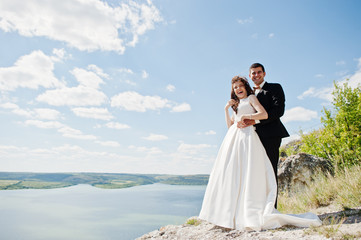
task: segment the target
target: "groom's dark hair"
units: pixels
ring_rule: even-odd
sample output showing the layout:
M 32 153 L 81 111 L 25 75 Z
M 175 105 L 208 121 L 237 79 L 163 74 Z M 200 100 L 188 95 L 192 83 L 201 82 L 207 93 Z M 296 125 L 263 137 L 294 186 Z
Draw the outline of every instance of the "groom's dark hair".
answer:
M 265 69 L 263 65 L 259 63 L 254 63 L 250 66 L 249 70 L 253 68 L 256 68 L 261 67 L 263 72 L 265 72 Z

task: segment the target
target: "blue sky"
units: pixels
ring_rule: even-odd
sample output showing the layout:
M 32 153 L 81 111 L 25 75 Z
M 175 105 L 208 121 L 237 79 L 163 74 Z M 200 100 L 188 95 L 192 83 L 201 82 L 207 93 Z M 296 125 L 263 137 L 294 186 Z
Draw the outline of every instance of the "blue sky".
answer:
M 361 15 L 361 2 L 357 0 L 340 1 L 320 0 L 269 1 L 171 0 L 135 1 L 65 0 L 59 1 L 21 0 L 0 0 L 0 171 L 67 172 L 110 172 L 192 174 L 210 172 L 219 147 L 227 130 L 224 118 L 224 107 L 230 96 L 231 78 L 236 75 L 248 75 L 248 67 L 255 62 L 263 63 L 267 72 L 266 81 L 282 83 L 286 96 L 286 112 L 282 119 L 291 135 L 284 143 L 296 138 L 300 130 L 307 132 L 321 127 L 320 120 L 323 107 L 330 108 L 333 81 L 342 82 L 347 78 L 354 88 L 361 82 Z

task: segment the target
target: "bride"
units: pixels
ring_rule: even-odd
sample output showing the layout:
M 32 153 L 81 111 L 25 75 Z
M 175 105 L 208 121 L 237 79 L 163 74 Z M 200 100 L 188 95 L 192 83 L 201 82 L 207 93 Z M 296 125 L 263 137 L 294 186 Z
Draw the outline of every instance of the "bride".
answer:
M 229 129 L 220 148 L 210 176 L 199 217 L 200 218 L 222 227 L 240 230 L 254 230 L 259 231 L 265 229 L 270 229 L 280 227 L 284 225 L 292 225 L 300 227 L 318 226 L 322 224 L 317 215 L 310 213 L 294 215 L 288 214 L 282 214 L 273 207 L 276 199 L 277 189 L 276 179 L 274 173 L 271 163 L 261 142 L 253 126 L 242 128 L 236 127 L 246 119 L 260 120 L 268 118 L 268 114 L 258 100 L 245 77 L 235 76 L 232 80 L 231 100 L 228 101 L 225 107 L 225 113 L 226 123 Z M 230 118 L 229 111 L 230 106 L 233 110 L 233 114 Z

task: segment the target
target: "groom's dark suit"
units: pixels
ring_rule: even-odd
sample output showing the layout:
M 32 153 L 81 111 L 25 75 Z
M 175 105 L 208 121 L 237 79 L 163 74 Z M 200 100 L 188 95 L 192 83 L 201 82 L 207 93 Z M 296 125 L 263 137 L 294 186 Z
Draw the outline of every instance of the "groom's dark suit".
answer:
M 280 117 L 283 116 L 285 109 L 285 96 L 282 88 L 280 84 L 272 83 L 267 83 L 266 81 L 262 88 L 257 95 L 258 100 L 264 107 L 268 114 L 268 119 L 262 120 L 257 124 L 255 125 L 257 134 L 258 134 L 263 145 L 272 164 L 275 174 L 277 181 L 277 166 L 279 158 L 279 148 L 281 143 L 281 139 L 289 136 L 288 132 L 280 120 Z

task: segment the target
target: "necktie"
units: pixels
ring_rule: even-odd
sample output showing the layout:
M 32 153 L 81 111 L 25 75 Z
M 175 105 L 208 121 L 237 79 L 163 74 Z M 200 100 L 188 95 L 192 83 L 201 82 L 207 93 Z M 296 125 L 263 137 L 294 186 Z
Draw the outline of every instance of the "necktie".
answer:
M 254 91 L 262 89 L 258 86 L 254 87 L 253 86 Z

